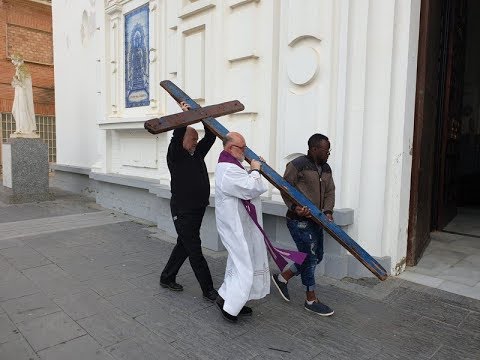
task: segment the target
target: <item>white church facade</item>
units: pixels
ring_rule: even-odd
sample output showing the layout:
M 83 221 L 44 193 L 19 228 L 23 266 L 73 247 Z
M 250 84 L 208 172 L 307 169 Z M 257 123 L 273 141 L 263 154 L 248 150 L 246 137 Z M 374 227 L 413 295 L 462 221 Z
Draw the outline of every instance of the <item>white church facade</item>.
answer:
M 336 185 L 335 221 L 393 275 L 405 268 L 410 216 L 413 153 L 421 0 L 117 0 L 52 0 L 53 17 L 57 130 L 57 162 L 54 166 L 56 186 L 93 196 L 99 204 L 154 222 L 166 235 L 175 236 L 169 209 L 169 176 L 165 154 L 172 132 L 152 136 L 142 127 L 146 120 L 177 112 L 181 109 L 158 84 L 165 79 L 171 80 L 202 106 L 237 99 L 246 106 L 243 112 L 217 118 L 226 128 L 243 134 L 249 146 L 282 175 L 287 162 L 306 151 L 309 136 L 318 132 L 330 137 L 332 150 L 329 160 Z M 373 276 L 332 239 L 328 237 L 321 272 L 335 278 Z M 272 187 L 264 199 L 264 220 L 266 229 L 273 239 L 294 245 L 284 223 L 285 208 L 278 190 Z M 213 200 L 201 228 L 205 247 L 215 250 L 222 249 L 215 230 Z M 212 179 L 221 144 L 218 139 L 205 161 Z M 202 124 L 197 125 L 201 137 L 203 132 Z

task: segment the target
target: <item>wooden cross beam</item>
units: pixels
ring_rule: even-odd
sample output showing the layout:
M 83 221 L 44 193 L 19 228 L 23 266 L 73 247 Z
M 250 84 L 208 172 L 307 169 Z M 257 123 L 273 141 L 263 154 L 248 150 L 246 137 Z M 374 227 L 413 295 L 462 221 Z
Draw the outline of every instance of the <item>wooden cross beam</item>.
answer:
M 184 112 L 174 114 L 146 121 L 144 125 L 145 129 L 151 133 L 156 134 L 195 123 L 203 119 L 210 117 L 217 117 L 237 112 L 244 110 L 244 105 L 237 100 L 231 101 L 205 107 L 201 107 Z
M 346 249 L 370 271 L 381 280 L 385 280 L 388 276 L 386 270 L 369 254 L 335 223 L 330 222 L 324 214 L 302 193 L 292 186 L 269 166 L 265 163 L 262 163 L 261 172 L 264 177 L 274 186 L 284 194 L 294 203 L 300 206 L 305 206 L 309 209 L 312 216 L 312 220 L 322 227 L 341 245 Z M 167 80 L 159 84 L 179 103 L 186 102 L 193 111 L 201 107 L 172 82 Z M 202 120 L 205 126 L 223 140 L 229 131 L 223 126 L 213 117 L 209 117 Z M 249 148 L 247 147 L 245 151 L 245 158 L 249 163 L 253 159 L 260 160 L 258 156 Z

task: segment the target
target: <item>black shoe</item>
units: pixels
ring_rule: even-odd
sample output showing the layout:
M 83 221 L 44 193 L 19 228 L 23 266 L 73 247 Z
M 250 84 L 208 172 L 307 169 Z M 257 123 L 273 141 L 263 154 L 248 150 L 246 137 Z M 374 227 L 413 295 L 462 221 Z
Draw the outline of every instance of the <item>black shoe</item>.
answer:
M 238 321 L 238 317 L 236 316 L 231 315 L 225 311 L 223 309 L 224 300 L 219 296 L 218 296 L 216 301 L 215 302 L 216 305 L 219 309 L 224 319 L 230 322 L 235 323 Z
M 168 282 L 163 282 L 161 279 L 160 281 L 160 286 L 163 288 L 167 288 L 173 291 L 183 291 L 183 286 L 179 284 L 174 281 Z
M 306 310 L 310 311 L 322 316 L 330 316 L 334 314 L 334 311 L 328 306 L 322 303 L 317 299 L 310 305 L 309 305 L 306 300 L 304 306 Z
M 241 316 L 252 316 L 252 314 L 253 312 L 251 308 L 247 306 L 243 306 L 243 307 L 240 311 L 238 315 Z
M 279 274 L 273 274 L 272 277 L 273 282 L 280 293 L 280 294 L 285 301 L 289 302 L 290 300 L 289 294 L 288 291 L 287 283 L 281 282 L 278 278 Z
M 205 292 L 203 292 L 203 298 L 208 301 L 213 302 L 217 299 L 218 295 L 218 292 L 214 289 L 212 289 Z

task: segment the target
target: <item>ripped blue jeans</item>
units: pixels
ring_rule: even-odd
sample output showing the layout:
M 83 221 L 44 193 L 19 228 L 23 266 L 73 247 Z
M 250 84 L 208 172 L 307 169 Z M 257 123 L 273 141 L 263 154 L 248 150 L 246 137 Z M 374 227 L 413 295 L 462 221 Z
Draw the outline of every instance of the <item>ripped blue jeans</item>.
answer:
M 298 250 L 307 254 L 307 256 L 302 265 L 295 264 L 295 263 L 290 266 L 290 270 L 296 275 L 300 275 L 301 279 L 306 291 L 313 291 L 315 288 L 315 271 L 317 264 L 319 264 L 323 258 L 323 229 L 318 225 L 312 221 L 307 219 L 299 221 L 300 220 L 287 219 L 287 226 L 296 245 Z

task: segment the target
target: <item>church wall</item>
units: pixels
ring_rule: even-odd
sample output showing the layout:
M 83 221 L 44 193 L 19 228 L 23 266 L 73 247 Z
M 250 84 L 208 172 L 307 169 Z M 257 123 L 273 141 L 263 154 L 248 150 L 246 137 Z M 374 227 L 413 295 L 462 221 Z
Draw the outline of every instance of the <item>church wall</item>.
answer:
M 406 251 L 416 64 L 420 0 L 403 1 L 293 0 L 271 1 L 220 0 L 178 1 L 152 0 L 94 1 L 97 30 L 93 31 L 90 43 L 82 44 L 78 35 L 82 24 L 81 12 L 93 5 L 91 0 L 68 4 L 58 1 L 53 3 L 55 38 L 60 44 L 55 50 L 57 79 L 75 63 L 84 69 L 69 76 L 69 80 L 78 80 L 79 86 L 67 92 L 65 75 L 57 84 L 63 90 L 57 98 L 57 112 L 69 124 L 61 129 L 62 147 L 59 142 L 59 164 L 89 168 L 93 173 L 153 179 L 168 190 L 169 178 L 165 157 L 171 133 L 154 136 L 143 131 L 144 120 L 180 111 L 178 107 L 158 84 L 163 79 L 171 79 L 201 105 L 237 99 L 245 105 L 245 111 L 218 119 L 229 129 L 243 133 L 249 146 L 267 159 L 268 163 L 282 174 L 288 161 L 307 150 L 307 139 L 312 133 L 321 132 L 330 137 L 332 145 L 331 163 L 337 188 L 337 209 L 351 209 L 344 211 L 352 220 L 344 223 L 345 229 L 371 254 L 385 261 L 392 272 L 401 271 Z M 128 61 L 145 64 L 141 72 L 130 71 L 125 61 L 125 31 L 135 11 L 145 5 L 147 9 L 149 35 L 148 56 L 139 47 Z M 287 237 L 282 216 L 284 210 L 278 190 L 272 188 L 266 196 L 277 208 L 265 218 L 271 232 Z M 346 251 L 330 239 L 325 246 L 332 262 L 323 266 L 335 266 L 340 278 L 354 268 Z M 205 161 L 212 176 L 221 145 L 218 140 Z M 150 188 L 149 193 L 157 195 L 161 202 L 169 202 L 163 193 Z M 149 87 L 142 86 L 143 73 L 148 73 Z M 195 125 L 202 137 L 202 125 Z M 141 40 L 144 35 L 139 31 L 136 38 Z M 68 33 L 70 48 L 65 47 Z M 119 197 L 117 204 L 125 204 Z M 108 201 L 114 207 L 115 199 Z
M 54 35 L 55 78 L 56 100 L 57 130 L 57 163 L 66 165 L 86 167 L 90 168 L 98 157 L 100 152 L 98 139 L 101 135 L 98 124 L 103 115 L 102 104 L 102 86 L 100 62 L 104 42 L 102 38 L 104 18 L 103 13 L 103 2 L 87 1 L 53 1 L 52 8 Z

